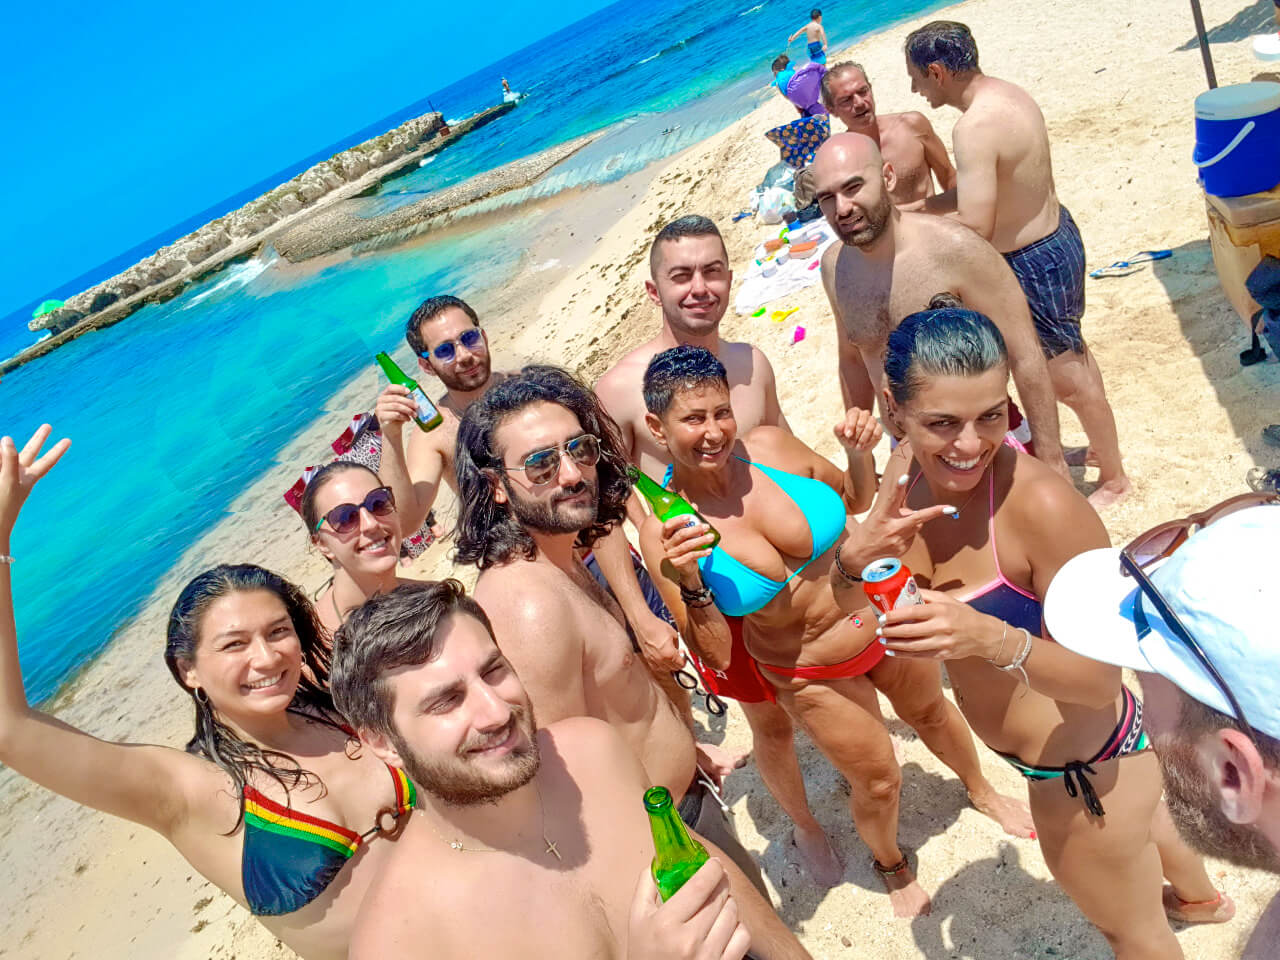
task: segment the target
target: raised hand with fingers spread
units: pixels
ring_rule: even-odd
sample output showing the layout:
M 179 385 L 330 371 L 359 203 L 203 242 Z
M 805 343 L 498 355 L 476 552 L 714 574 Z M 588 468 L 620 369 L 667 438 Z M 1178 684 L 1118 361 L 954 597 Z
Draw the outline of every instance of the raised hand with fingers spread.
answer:
M 19 512 L 35 483 L 53 467 L 71 445 L 70 439 L 64 438 L 43 454 L 39 453 L 53 430 L 48 423 L 38 428 L 19 452 L 11 436 L 0 438 L 0 535 L 4 552 L 8 551 L 8 540 Z

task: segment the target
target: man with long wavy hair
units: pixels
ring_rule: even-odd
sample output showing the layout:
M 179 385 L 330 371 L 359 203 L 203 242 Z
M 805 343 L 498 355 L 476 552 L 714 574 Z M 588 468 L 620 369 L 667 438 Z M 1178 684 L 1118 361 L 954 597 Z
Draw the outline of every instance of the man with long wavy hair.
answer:
M 574 547 L 590 546 L 621 522 L 631 487 L 625 473 L 628 458 L 618 428 L 591 390 L 566 371 L 550 366 L 530 366 L 486 393 L 468 408 L 459 427 L 456 465 L 460 502 L 456 560 L 481 568 L 474 596 L 490 617 L 498 643 L 523 680 L 541 721 L 549 724 L 569 717 L 592 716 L 612 724 L 631 745 L 653 783 L 667 787 L 679 804 L 682 819 L 727 852 L 763 892 L 758 867 L 733 836 L 700 778 L 688 707 L 683 713 L 661 688 L 628 637 L 621 607 L 585 568 Z

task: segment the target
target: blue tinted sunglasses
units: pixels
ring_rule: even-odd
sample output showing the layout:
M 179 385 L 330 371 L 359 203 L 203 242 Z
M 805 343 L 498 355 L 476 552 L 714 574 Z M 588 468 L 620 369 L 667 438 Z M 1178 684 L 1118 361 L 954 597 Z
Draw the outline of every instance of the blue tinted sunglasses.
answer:
M 465 331 L 455 340 L 443 341 L 428 353 L 442 363 L 451 363 L 457 358 L 457 343 L 471 352 L 475 352 L 484 345 L 482 331 L 478 328 L 473 328 Z M 428 359 L 428 354 L 422 354 L 424 359 Z

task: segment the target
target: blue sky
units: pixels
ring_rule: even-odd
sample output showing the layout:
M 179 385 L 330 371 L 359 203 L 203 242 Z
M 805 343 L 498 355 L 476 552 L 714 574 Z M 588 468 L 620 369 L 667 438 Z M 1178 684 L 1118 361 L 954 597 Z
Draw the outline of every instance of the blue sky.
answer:
M 0 42 L 0 217 L 7 242 L 0 258 L 0 316 L 282 168 L 607 4 L 607 0 L 562 0 L 540 4 L 494 0 L 476 6 L 392 1 L 370 6 L 324 0 L 295 3 L 184 3 L 141 0 L 73 4 L 58 0 L 12 4 Z

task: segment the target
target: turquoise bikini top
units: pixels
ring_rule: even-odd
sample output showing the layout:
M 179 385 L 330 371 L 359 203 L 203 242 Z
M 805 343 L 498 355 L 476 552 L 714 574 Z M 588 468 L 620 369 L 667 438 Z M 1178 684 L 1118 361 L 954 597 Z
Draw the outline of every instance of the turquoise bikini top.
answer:
M 709 556 L 698 561 L 704 584 L 710 588 L 721 612 L 729 616 L 746 616 L 763 608 L 796 576 L 814 560 L 825 553 L 839 540 L 845 529 L 846 515 L 843 498 L 826 484 L 816 479 L 803 477 L 737 457 L 741 461 L 762 471 L 794 502 L 804 515 L 811 533 L 812 547 L 809 559 L 781 582 L 766 577 L 737 560 L 717 544 Z

